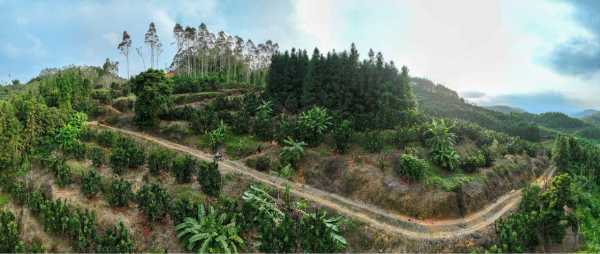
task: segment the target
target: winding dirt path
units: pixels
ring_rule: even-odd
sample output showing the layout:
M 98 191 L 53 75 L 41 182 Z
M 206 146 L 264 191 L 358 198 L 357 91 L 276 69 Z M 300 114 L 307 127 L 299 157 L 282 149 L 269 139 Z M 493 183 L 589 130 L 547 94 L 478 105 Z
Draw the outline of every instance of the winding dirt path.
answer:
M 426 221 L 382 210 L 382 209 L 346 198 L 339 195 L 323 191 L 307 185 L 296 183 L 251 169 L 237 161 L 226 160 L 219 162 L 221 171 L 244 175 L 269 186 L 282 190 L 289 186 L 292 194 L 296 196 L 316 203 L 322 206 L 336 211 L 340 214 L 360 221 L 378 229 L 394 234 L 400 234 L 408 238 L 418 240 L 429 240 L 450 239 L 465 236 L 476 232 L 492 224 L 506 213 L 517 208 L 521 198 L 521 190 L 514 190 L 498 198 L 495 202 L 490 204 L 483 209 L 464 218 L 448 220 Z M 114 127 L 95 122 L 89 122 L 90 125 L 108 129 L 145 141 L 155 143 L 164 147 L 194 156 L 204 160 L 212 160 L 213 156 L 199 150 L 144 133 Z M 546 171 L 534 182 L 539 185 L 545 185 L 556 169 L 552 168 Z

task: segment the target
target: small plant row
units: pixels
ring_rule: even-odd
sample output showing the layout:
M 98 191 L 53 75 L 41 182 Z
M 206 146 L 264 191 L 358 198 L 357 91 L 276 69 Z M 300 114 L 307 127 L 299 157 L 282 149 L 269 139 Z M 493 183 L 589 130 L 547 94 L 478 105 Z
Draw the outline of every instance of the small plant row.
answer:
M 221 187 L 221 175 L 218 169 L 218 164 L 204 161 L 198 160 L 189 155 L 180 155 L 166 149 L 158 148 L 148 151 L 145 150 L 132 139 L 124 137 L 112 131 L 104 130 L 99 132 L 90 128 L 84 135 L 83 139 L 87 141 L 93 140 L 106 147 L 110 147 L 112 151 L 110 157 L 110 166 L 116 174 L 122 174 L 125 169 L 133 167 L 141 167 L 146 162 L 149 170 L 152 175 L 159 175 L 163 172 L 172 172 L 178 183 L 189 183 L 192 179 L 192 175 L 196 175 L 199 183 L 206 194 L 212 196 L 216 196 L 220 193 Z M 96 167 L 102 165 L 106 156 L 101 148 L 96 147 L 91 149 L 88 157 Z
M 5 191 L 9 192 L 17 203 L 26 207 L 42 222 L 45 231 L 65 236 L 70 239 L 75 249 L 81 252 L 135 252 L 134 245 L 130 238 L 127 229 L 120 223 L 109 229 L 103 234 L 97 233 L 99 227 L 96 221 L 96 217 L 94 212 L 89 210 L 83 210 L 72 206 L 65 201 L 61 200 L 53 200 L 47 197 L 40 191 L 27 186 L 22 182 L 6 178 L 2 180 Z

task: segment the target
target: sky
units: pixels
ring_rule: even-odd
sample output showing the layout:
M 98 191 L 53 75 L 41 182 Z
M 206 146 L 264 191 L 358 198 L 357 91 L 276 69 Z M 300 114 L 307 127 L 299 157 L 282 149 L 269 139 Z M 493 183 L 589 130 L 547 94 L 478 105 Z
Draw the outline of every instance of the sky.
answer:
M 70 65 L 101 65 L 107 57 L 120 62 L 120 74 L 126 76 L 125 60 L 116 48 L 124 29 L 132 36 L 134 48 L 143 47 L 145 62 L 148 63 L 149 49 L 143 45 L 143 37 L 150 21 L 156 24 L 160 39 L 166 47 L 160 58 L 160 67 L 168 67 L 174 53 L 172 29 L 177 22 L 185 26 L 197 26 L 204 22 L 213 33 L 221 30 L 259 43 L 269 39 L 279 43 L 281 49 L 299 48 L 344 51 L 353 41 L 364 57 L 370 48 L 382 52 L 386 59 L 408 67 L 412 76 L 425 77 L 457 91 L 470 102 L 482 105 L 512 105 L 534 113 L 553 111 L 572 113 L 588 108 L 600 109 L 600 53 L 600 0 L 455 0 L 451 1 L 431 0 L 360 1 L 356 0 L 220 0 L 128 1 L 124 0 L 92 1 L 72 1 L 68 0 L 38 1 L 0 0 L 0 84 L 16 78 L 24 82 L 37 75 L 42 69 Z M 133 52 L 130 56 L 132 74 L 145 69 L 141 58 Z

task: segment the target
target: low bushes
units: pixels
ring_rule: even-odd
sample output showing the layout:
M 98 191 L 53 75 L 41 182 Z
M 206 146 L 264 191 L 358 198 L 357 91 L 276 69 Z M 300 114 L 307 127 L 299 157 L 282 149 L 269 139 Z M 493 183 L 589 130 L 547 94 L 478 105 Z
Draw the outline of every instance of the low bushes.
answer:
M 116 207 L 123 207 L 128 206 L 129 202 L 133 196 L 132 187 L 131 183 L 125 180 L 121 179 L 116 179 L 110 184 L 108 193 L 106 194 L 107 201 L 111 206 Z
M 188 183 L 191 181 L 191 177 L 196 166 L 196 160 L 194 159 L 190 156 L 188 155 L 184 155 L 186 156 L 177 156 L 174 161 L 172 169 L 173 169 L 173 173 L 175 174 L 176 181 L 179 183 Z
M 483 152 L 479 151 L 470 154 L 463 159 L 461 164 L 464 171 L 470 173 L 474 172 L 477 169 L 486 166 L 486 158 Z
M 101 177 L 96 170 L 92 169 L 82 177 L 81 182 L 81 192 L 88 198 L 93 196 L 100 192 L 101 188 Z
M 198 182 L 201 186 L 203 192 L 210 196 L 216 197 L 221 192 L 222 184 L 222 180 L 221 175 L 218 169 L 218 162 L 205 163 L 207 162 L 202 162 L 199 169 L 197 178 Z
M 135 248 L 134 244 L 129 235 L 129 232 L 122 222 L 119 223 L 113 227 L 106 230 L 103 236 L 99 237 L 96 252 L 103 253 L 131 253 L 135 252 Z
M 160 148 L 151 151 L 148 157 L 148 164 L 149 172 L 154 175 L 159 175 L 162 170 L 166 172 L 170 171 L 173 165 L 173 162 L 176 155 L 168 150 Z
M 397 175 L 407 178 L 410 181 L 418 181 L 422 180 L 425 174 L 429 167 L 427 161 L 415 157 L 415 156 L 407 154 L 403 154 L 393 159 L 393 168 Z
M 146 216 L 150 221 L 157 221 L 161 219 L 166 215 L 169 210 L 169 206 L 170 198 L 167 192 L 163 189 L 157 184 L 153 183 L 154 184 L 145 184 L 139 191 L 136 196 L 138 207 Z
M 372 131 L 365 133 L 361 141 L 361 146 L 367 151 L 371 153 L 376 153 L 381 151 L 384 147 L 384 138 L 382 134 L 378 131 Z
M 20 231 L 15 217 L 10 211 L 4 210 L 0 210 L 0 253 L 13 253 L 20 252 L 24 251 L 24 245 L 20 238 Z

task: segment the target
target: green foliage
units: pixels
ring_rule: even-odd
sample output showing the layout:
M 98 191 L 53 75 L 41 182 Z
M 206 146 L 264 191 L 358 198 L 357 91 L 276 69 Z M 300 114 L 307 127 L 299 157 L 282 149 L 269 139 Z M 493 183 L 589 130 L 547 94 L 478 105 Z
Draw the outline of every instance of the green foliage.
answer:
M 79 137 L 85 128 L 85 124 L 87 120 L 87 114 L 77 112 L 72 114 L 67 123 L 63 127 L 59 129 L 55 137 L 55 141 L 62 150 L 67 152 L 72 151 L 77 144 Z
M 101 177 L 95 169 L 92 169 L 82 177 L 81 182 L 81 191 L 85 196 L 90 197 L 95 196 L 101 189 Z
M 172 92 L 172 85 L 170 81 L 164 77 L 164 73 L 162 71 L 149 69 L 151 70 L 146 71 L 139 74 L 131 80 L 133 91 L 136 96 L 135 107 L 135 122 L 139 127 L 146 128 L 153 128 L 158 126 L 159 120 L 159 116 L 163 111 L 167 111 L 172 104 L 170 96 Z
M 282 149 L 280 153 L 280 159 L 283 165 L 284 164 L 289 164 L 293 166 L 291 167 L 297 168 L 298 164 L 299 160 L 300 161 L 304 154 L 304 146 L 307 145 L 303 142 L 297 142 L 295 141 L 291 138 L 287 138 L 284 142 L 285 146 Z
M 106 156 L 107 158 L 105 151 L 101 148 L 96 146 L 92 146 L 89 152 L 89 157 L 92 162 L 93 166 L 98 167 L 99 167 L 105 164 L 106 162 Z
M 226 143 L 225 141 L 226 146 L 225 150 L 228 155 L 234 158 L 243 158 L 253 154 L 257 152 L 262 145 L 256 141 L 254 137 L 248 136 L 237 137 L 233 136 L 228 136 Z
M 124 173 L 127 169 L 132 168 L 136 168 L 140 167 L 144 164 L 145 160 L 145 155 L 144 150 L 131 139 L 121 137 L 117 142 L 113 148 L 112 152 L 110 156 L 110 165 L 114 173 L 119 174 Z
M 345 153 L 348 149 L 349 149 L 353 134 L 353 130 L 352 130 L 350 121 L 346 120 L 342 120 L 333 130 L 333 137 L 335 148 L 336 151 L 341 154 Z
M 542 192 L 539 187 L 530 187 L 523 192 L 523 197 L 518 212 L 505 219 L 498 221 L 496 226 L 498 238 L 498 242 L 495 247 L 498 251 L 505 252 L 531 252 L 540 242 L 544 244 L 555 243 L 560 243 L 564 239 L 566 226 L 568 225 L 575 226 L 573 222 L 575 219 L 572 214 L 565 213 L 565 207 L 574 207 L 575 203 L 571 177 L 565 173 L 554 178 L 550 184 L 549 188 Z
M 396 173 L 400 176 L 406 177 L 410 181 L 418 181 L 422 180 L 426 172 L 429 168 L 427 161 L 419 159 L 412 155 L 407 154 L 403 154 L 393 159 L 393 168 Z
M 193 130 L 197 133 L 202 134 L 206 133 L 211 130 L 215 129 L 219 123 L 219 122 L 216 110 L 210 104 L 201 110 L 197 110 L 191 117 L 191 126 Z
M 177 156 L 173 163 L 173 171 L 175 175 L 176 181 L 179 183 L 188 183 L 191 181 L 191 177 L 198 163 L 195 159 L 188 155 L 182 156 Z
M 199 205 L 197 209 L 197 213 L 195 218 L 188 217 L 184 219 L 184 222 L 176 226 L 177 236 L 184 244 L 185 248 L 189 251 L 193 251 L 201 253 L 238 253 L 238 249 L 244 246 L 244 241 L 239 234 L 239 228 L 236 224 L 235 220 L 230 220 L 225 213 L 218 214 L 211 205 L 206 211 L 203 205 Z
M 24 251 L 24 245 L 20 238 L 20 231 L 18 227 L 17 221 L 14 215 L 10 211 L 6 210 L 0 210 L 0 252 L 5 253 L 13 253 L 20 252 Z
M 344 250 L 347 244 L 345 239 L 341 235 L 339 226 L 341 218 L 331 218 L 323 211 L 318 210 L 312 213 L 304 212 L 304 206 L 299 202 L 294 203 L 291 199 L 288 188 L 283 195 L 284 204 L 283 209 L 279 208 L 275 199 L 262 188 L 253 184 L 242 196 L 244 202 L 242 210 L 246 224 L 258 226 L 259 239 L 260 239 L 258 246 L 260 251 L 265 252 L 298 252 L 300 251 L 317 253 L 326 252 L 340 252 Z
M 106 194 L 107 201 L 111 206 L 116 207 L 124 207 L 128 206 L 129 202 L 134 196 L 131 183 L 123 179 L 116 179 L 111 182 L 107 195 Z
M 51 165 L 51 168 L 54 174 L 56 181 L 56 182 L 60 187 L 64 187 L 71 183 L 72 183 L 72 175 L 70 167 L 67 165 L 65 163 L 62 159 L 60 159 Z
M 261 105 L 257 107 L 256 117 L 254 125 L 254 131 L 259 139 L 264 141 L 271 140 L 273 136 L 272 107 L 272 103 L 269 101 L 264 101 Z
M 462 169 L 466 172 L 470 173 L 474 172 L 479 168 L 486 166 L 487 163 L 485 154 L 481 151 L 477 151 L 470 154 L 463 159 L 461 165 L 462 163 Z
M 403 128 L 397 128 L 394 135 L 394 140 L 393 142 L 396 147 L 401 148 L 405 148 L 406 145 L 412 142 L 419 141 L 420 134 L 418 128 L 414 127 L 407 127 Z
M 303 216 L 300 224 L 301 246 L 304 251 L 316 253 L 324 253 L 322 252 L 330 253 L 343 251 L 347 247 L 347 242 L 344 237 L 340 233 L 339 224 L 341 221 L 341 217 L 330 218 L 324 210 L 317 210 L 316 212 L 310 213 Z
M 265 156 L 260 156 L 256 158 L 255 165 L 255 169 L 259 171 L 267 171 L 271 169 L 271 160 L 269 157 Z
M 209 145 L 213 151 L 217 151 L 218 149 L 223 143 L 225 139 L 226 127 L 223 122 L 224 121 L 221 121 L 218 127 L 215 129 L 209 132 Z
M 154 175 L 159 175 L 161 171 L 169 172 L 173 166 L 175 156 L 177 155 L 168 150 L 160 148 L 158 148 L 151 151 L 148 157 L 148 164 L 149 172 Z
M 377 153 L 383 150 L 385 144 L 384 142 L 384 138 L 381 132 L 377 131 L 370 131 L 365 133 L 361 141 L 361 146 L 367 151 L 371 153 Z
M 20 157 L 22 149 L 22 142 L 20 134 L 21 132 L 21 125 L 16 115 L 15 109 L 13 105 L 5 101 L 0 101 L 0 142 L 3 146 L 0 146 L 0 170 L 8 169 L 16 166 Z
M 195 217 L 197 210 L 197 206 L 201 203 L 196 202 L 189 198 L 176 198 L 171 205 L 169 212 L 170 216 L 176 225 L 181 224 L 186 217 Z
M 367 128 L 388 128 L 400 122 L 400 112 L 407 110 L 414 109 L 416 105 L 409 82 L 408 69 L 404 66 L 400 72 L 393 64 L 385 63 L 382 55 L 370 52 L 368 61 L 360 62 L 357 49 L 353 44 L 349 52 L 339 53 L 331 52 L 324 56 L 316 49 L 310 58 L 305 50 L 277 53 L 272 57 L 267 79 L 266 94 L 273 103 L 275 108 L 288 112 L 296 112 L 315 106 L 319 106 L 344 116 L 352 116 L 356 119 L 355 125 L 363 130 Z
M 564 130 L 578 128 L 582 128 L 588 126 L 585 122 L 579 119 L 569 117 L 563 113 L 557 112 L 547 112 L 538 115 L 535 119 L 535 122 L 549 128 L 559 129 Z
M 167 192 L 163 189 L 158 184 L 152 183 L 154 184 L 146 184 L 137 192 L 136 199 L 138 204 L 138 208 L 145 214 L 149 221 L 157 221 L 163 218 L 168 213 L 170 206 L 170 198 Z
M 97 142 L 101 145 L 105 147 L 113 147 L 117 144 L 119 139 L 119 135 L 113 131 L 105 130 L 99 133 L 97 137 Z
M 99 238 L 97 247 L 95 252 L 102 253 L 131 253 L 135 252 L 135 248 L 134 244 L 129 235 L 129 231 L 121 221 L 117 225 L 111 228 L 107 229 L 103 235 Z
M 311 146 L 315 146 L 322 142 L 325 135 L 331 127 L 332 123 L 332 118 L 328 114 L 327 110 L 317 106 L 315 106 L 302 113 L 301 112 L 298 122 L 299 131 L 303 137 L 303 140 L 307 142 Z
M 433 162 L 441 167 L 452 171 L 457 169 L 460 163 L 460 158 L 453 147 L 456 141 L 456 135 L 450 132 L 450 128 L 446 122 L 443 120 L 433 120 L 426 131 L 427 143 L 432 148 L 431 154 Z
M 201 163 L 198 172 L 198 176 L 197 178 L 198 182 L 201 186 L 203 192 L 207 195 L 215 197 L 219 195 L 221 191 L 222 187 L 222 178 L 219 170 L 218 169 L 218 162 L 213 162 L 211 163 Z

